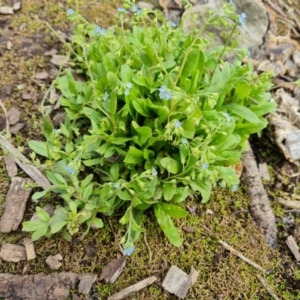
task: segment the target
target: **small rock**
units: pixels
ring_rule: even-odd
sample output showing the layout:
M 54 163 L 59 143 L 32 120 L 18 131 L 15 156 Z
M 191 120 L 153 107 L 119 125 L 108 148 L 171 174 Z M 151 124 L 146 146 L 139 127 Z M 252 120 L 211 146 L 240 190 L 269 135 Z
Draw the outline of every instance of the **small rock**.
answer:
M 7 49 L 10 50 L 12 49 L 12 42 L 9 40 L 7 43 Z
M 290 59 L 287 59 L 284 65 L 284 66 L 287 71 L 287 75 L 288 75 L 294 78 L 297 77 L 298 72 L 298 68 L 296 64 Z
M 261 177 L 262 178 L 268 181 L 270 181 L 271 180 L 267 164 L 266 163 L 263 163 L 259 164 L 259 173 Z
M 286 72 L 286 70 L 282 62 L 280 61 L 272 62 L 268 60 L 263 60 L 258 67 L 258 70 L 261 71 L 266 72 L 273 71 L 274 73 L 274 77 L 280 76 L 285 74 Z
M 137 7 L 141 9 L 147 9 L 152 10 L 154 7 L 155 6 L 151 3 L 146 2 L 142 1 L 138 1 L 136 4 Z
M 197 281 L 199 275 L 199 271 L 197 270 L 196 270 L 192 265 L 191 270 L 189 275 L 191 279 L 191 286 L 193 286 Z
M 183 226 L 182 228 L 185 232 L 192 233 L 196 230 L 195 229 L 193 226 Z
M 6 98 L 11 95 L 12 90 L 12 86 L 10 85 L 6 85 L 2 87 L 1 86 L 0 93 L 0 97 Z
M 49 71 L 49 75 L 50 79 L 55 79 L 57 77 L 58 73 L 58 69 L 54 68 L 53 68 Z
M 62 263 L 59 261 L 61 261 L 63 257 L 62 258 L 61 254 L 57 254 L 53 256 L 51 256 L 51 255 L 47 257 L 46 261 L 45 261 L 47 265 L 48 265 L 50 269 L 55 270 L 59 269 L 61 267 Z
M 183 299 L 186 297 L 189 288 L 191 287 L 192 281 L 190 276 L 176 266 L 174 264 L 169 270 L 162 284 L 162 287 L 167 291 L 177 296 L 178 298 Z
M 20 9 L 21 7 L 21 1 L 14 3 L 13 8 L 14 11 L 16 11 Z
M 31 260 L 36 258 L 35 248 L 34 247 L 33 241 L 29 238 L 24 238 L 23 243 L 24 244 L 27 258 L 27 260 Z
M 18 262 L 22 260 L 26 260 L 26 253 L 25 248 L 24 246 L 11 244 L 4 243 L 2 246 L 0 253 L 0 258 L 1 256 L 4 261 L 14 262 Z
M 206 210 L 206 214 L 213 215 L 214 213 L 212 210 L 208 209 Z
M 17 89 L 20 90 L 24 89 L 26 85 L 24 82 L 23 84 L 21 84 L 17 85 Z
M 27 25 L 26 23 L 22 23 L 19 27 L 20 32 L 21 31 L 25 29 Z
M 53 88 L 50 90 L 49 101 L 51 104 L 55 104 L 59 98 L 58 93 L 57 95 L 56 90 L 57 89 Z
M 56 50 L 58 49 L 51 49 L 51 50 L 44 53 L 44 56 L 52 56 L 56 55 L 58 51 Z
M 51 63 L 57 66 L 60 66 L 67 63 L 68 61 L 68 57 L 63 55 L 53 55 L 52 60 L 51 58 Z
M 66 113 L 64 112 L 59 112 L 55 114 L 53 118 L 53 122 L 54 126 L 58 127 L 60 124 L 64 122 L 64 120 Z
M 44 80 L 48 78 L 49 76 L 48 72 L 44 71 L 41 72 L 36 74 L 34 78 L 40 80 Z
M 82 294 L 88 294 L 90 291 L 94 282 L 95 282 L 97 278 L 97 274 L 93 274 L 91 273 L 89 274 L 83 274 L 80 281 L 78 288 L 78 292 Z
M 293 52 L 293 60 L 298 67 L 300 67 L 300 50 L 297 50 Z
M 187 206 L 187 210 L 189 211 L 191 215 L 196 215 L 198 206 L 195 204 L 194 204 L 190 206 Z
M 19 122 L 17 123 L 12 126 L 10 126 L 9 130 L 11 134 L 17 134 L 20 130 L 24 128 L 25 124 L 26 123 Z
M 14 12 L 12 7 L 5 6 L 1 6 L 3 7 L 0 7 L 0 14 L 4 14 L 7 15 L 11 14 L 11 16 Z
M 17 109 L 13 107 L 10 109 L 9 110 L 7 114 L 7 117 L 10 125 L 14 125 L 15 124 L 20 120 L 20 116 L 21 114 L 18 109 Z

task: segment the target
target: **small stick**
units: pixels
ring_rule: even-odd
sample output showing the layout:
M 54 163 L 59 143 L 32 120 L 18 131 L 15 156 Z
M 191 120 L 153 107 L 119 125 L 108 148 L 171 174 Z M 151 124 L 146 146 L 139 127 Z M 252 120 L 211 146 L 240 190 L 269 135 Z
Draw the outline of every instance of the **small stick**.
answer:
M 158 278 L 156 276 L 152 276 L 138 282 L 135 284 L 128 287 L 113 295 L 108 298 L 108 300 L 121 300 L 144 288 L 150 285 L 156 281 L 157 281 Z
M 144 240 L 149 253 L 149 259 L 148 264 L 150 264 L 152 260 L 152 252 L 146 238 L 146 234 L 144 231 Z
M 237 256 L 245 262 L 252 266 L 258 270 L 264 273 L 265 273 L 265 270 L 260 266 L 244 256 L 242 253 L 236 250 L 225 242 L 221 240 L 217 241 L 226 249 L 230 251 L 232 253 Z
M 261 276 L 257 274 L 256 276 L 261 282 L 264 287 L 270 296 L 271 296 L 276 300 L 280 300 L 271 288 Z
M 6 130 L 8 134 L 9 132 L 9 121 L 7 115 L 7 111 L 4 105 L 3 104 L 1 98 L 0 100 L 0 105 L 4 113 L 4 114 L 6 121 Z
M 289 208 L 295 209 L 299 210 L 300 208 L 300 201 L 292 200 L 285 200 L 279 197 L 275 197 L 275 199 L 274 200 L 279 203 Z

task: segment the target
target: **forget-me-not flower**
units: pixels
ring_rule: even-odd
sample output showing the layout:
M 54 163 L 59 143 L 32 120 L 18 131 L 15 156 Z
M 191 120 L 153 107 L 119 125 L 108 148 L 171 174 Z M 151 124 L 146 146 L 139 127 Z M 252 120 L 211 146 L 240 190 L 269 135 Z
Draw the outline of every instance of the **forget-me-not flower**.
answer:
M 246 25 L 246 17 L 247 17 L 246 13 L 242 12 L 244 13 L 241 13 L 239 17 L 239 21 L 243 27 Z
M 127 13 L 127 10 L 125 8 L 121 7 L 122 8 L 118 8 L 118 12 L 123 13 Z
M 174 124 L 175 128 L 180 128 L 182 126 L 182 122 L 178 121 L 174 121 L 176 122 Z
M 185 138 L 184 138 L 181 140 L 182 144 L 188 144 L 188 140 Z
M 171 25 L 173 27 L 177 27 L 177 24 L 174 22 L 172 22 Z
M 142 11 L 143 10 L 137 7 L 138 6 L 133 6 L 131 9 L 131 11 L 136 13 L 137 15 L 141 15 Z
M 152 168 L 152 176 L 157 176 L 157 174 L 158 174 L 156 169 L 153 167 Z
M 67 15 L 71 15 L 74 14 L 74 10 L 71 8 L 70 7 L 67 11 Z
M 206 162 L 206 164 L 205 162 L 202 166 L 203 171 L 204 170 L 208 169 L 209 165 L 210 164 Z
M 231 122 L 231 118 L 229 114 L 227 112 L 223 112 L 223 114 L 226 118 L 227 123 L 228 122 Z
M 163 100 L 171 100 L 172 98 L 172 92 L 167 89 L 166 86 L 163 86 L 159 88 L 159 97 Z
M 107 101 L 109 99 L 109 95 L 108 92 L 105 92 L 104 96 L 103 97 L 103 101 Z
M 127 88 L 130 89 L 133 87 L 133 86 L 131 82 L 127 82 L 126 85 Z
M 123 254 L 129 256 L 134 252 L 135 248 L 133 245 L 132 247 L 130 247 L 123 249 Z
M 233 186 L 232 191 L 232 192 L 236 192 L 237 191 L 239 186 L 237 185 L 239 184 L 237 184 Z
M 130 89 L 126 89 L 124 93 L 126 96 L 130 94 Z
M 114 185 L 115 190 L 116 189 L 120 188 L 121 184 L 120 186 L 120 183 L 116 182 Z
M 98 36 L 104 36 L 106 34 L 106 30 L 102 28 L 99 26 L 98 25 L 95 29 L 95 35 Z
M 74 171 L 69 165 L 67 166 L 65 167 L 67 168 L 65 168 L 68 173 L 72 175 L 75 175 L 76 173 L 75 169 Z

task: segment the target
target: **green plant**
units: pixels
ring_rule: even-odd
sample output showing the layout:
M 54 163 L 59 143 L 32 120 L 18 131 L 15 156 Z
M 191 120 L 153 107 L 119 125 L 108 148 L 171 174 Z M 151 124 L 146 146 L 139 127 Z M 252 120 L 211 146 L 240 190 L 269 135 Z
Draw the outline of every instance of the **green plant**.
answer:
M 144 210 L 152 209 L 159 225 L 169 240 L 177 247 L 183 242 L 171 218 L 184 218 L 188 213 L 181 207 L 189 194 L 200 194 L 203 202 L 209 201 L 211 189 L 218 183 L 235 191 L 239 181 L 232 166 L 238 163 L 249 136 L 262 130 L 267 124 L 264 115 L 274 110 L 276 104 L 269 102 L 270 74 L 257 75 L 250 65 L 242 65 L 241 60 L 246 52 L 235 49 L 236 43 L 229 45 L 231 39 L 245 21 L 245 15 L 241 18 L 235 14 L 233 5 L 227 4 L 218 12 L 211 14 L 205 26 L 188 34 L 183 34 L 182 25 L 176 27 L 167 23 L 160 11 L 138 10 L 131 1 L 124 1 L 124 8 L 119 9 L 120 25 L 107 30 L 89 23 L 72 9 L 68 10 L 69 18 L 78 23 L 72 41 L 73 65 L 76 72 L 84 75 L 86 80 L 76 80 L 71 69 L 66 70 L 65 75 L 57 78 L 57 86 L 62 94 L 60 101 L 66 112 L 65 122 L 56 130 L 46 114 L 43 130 L 46 141 L 30 141 L 29 145 L 33 152 L 30 157 L 39 166 L 46 169 L 45 174 L 53 186 L 33 195 L 34 201 L 51 192 L 58 194 L 63 201 L 55 210 L 53 217 L 37 207 L 38 220 L 23 223 L 23 231 L 33 231 L 33 240 L 61 231 L 68 240 L 84 223 L 88 229 L 103 227 L 101 216 L 112 216 L 116 211 L 125 213 L 119 221 L 128 228 L 121 241 L 125 254 L 131 255 L 135 241 L 144 230 L 142 226 Z M 208 25 L 232 27 L 232 31 L 225 46 L 207 50 L 210 41 L 201 37 Z M 237 57 L 232 65 L 222 59 L 224 54 L 234 51 Z M 36 153 L 46 158 L 42 163 L 36 157 Z M 130 18 L 127 9 L 131 9 Z

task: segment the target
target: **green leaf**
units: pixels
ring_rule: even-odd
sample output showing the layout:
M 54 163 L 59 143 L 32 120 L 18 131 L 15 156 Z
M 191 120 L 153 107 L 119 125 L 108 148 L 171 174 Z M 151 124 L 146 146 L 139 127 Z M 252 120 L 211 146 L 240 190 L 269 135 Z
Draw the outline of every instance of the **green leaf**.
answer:
M 243 119 L 247 120 L 248 122 L 256 124 L 261 122 L 257 115 L 248 108 L 244 106 L 235 103 L 231 103 L 229 104 L 224 106 L 227 110 Z
M 45 211 L 41 208 L 40 207 L 36 207 L 36 213 L 40 220 L 45 221 L 43 222 L 48 222 L 50 219 L 50 215 Z
M 132 121 L 132 125 L 135 130 L 138 134 L 137 138 L 135 139 L 136 145 L 137 143 L 140 147 L 141 146 L 147 142 L 148 138 L 150 138 L 152 135 L 152 131 L 150 127 L 146 127 L 146 126 L 139 127 L 139 125 L 134 121 Z
M 84 190 L 82 196 L 85 201 L 88 201 L 93 191 L 93 184 L 91 184 L 87 186 Z
M 152 105 L 151 108 L 157 115 L 158 117 L 158 121 L 159 119 L 160 124 L 167 120 L 169 115 L 169 108 L 165 106 L 160 106 Z
M 57 173 L 50 171 L 46 171 L 46 176 L 52 184 L 57 185 L 63 185 L 68 186 L 68 185 L 64 178 L 58 173 Z
M 251 110 L 258 116 L 263 116 L 268 114 L 272 112 L 276 109 L 277 105 L 276 102 L 267 102 L 265 103 L 264 103 L 251 107 Z
M 131 82 L 132 77 L 133 73 L 131 69 L 127 64 L 124 64 L 121 66 L 120 77 L 123 83 Z
M 48 152 L 47 143 L 45 142 L 32 140 L 28 142 L 29 147 L 35 152 L 38 154 L 43 156 L 47 158 L 49 157 Z
M 170 201 L 173 197 L 176 192 L 176 184 L 170 183 L 163 183 L 163 194 L 164 198 L 166 201 Z
M 122 190 L 118 191 L 117 195 L 118 195 L 119 198 L 125 201 L 131 201 L 133 197 L 133 195 L 131 195 L 127 189 Z
M 211 193 L 212 186 L 210 182 L 205 182 L 205 184 L 199 180 L 193 180 L 195 181 L 191 182 L 190 183 L 191 188 L 195 191 L 199 191 L 201 193 L 202 199 L 202 203 L 206 203 L 209 200 Z
M 170 216 L 164 212 L 161 208 L 159 204 L 155 204 L 157 205 L 154 205 L 154 212 L 158 223 L 166 236 L 169 240 L 174 246 L 179 247 L 182 245 L 182 240 Z
M 81 184 L 81 188 L 83 188 L 87 187 L 87 186 L 92 180 L 94 175 L 93 174 L 89 174 L 82 182 Z
M 76 201 L 71 201 L 67 204 L 69 204 L 69 207 L 73 215 L 76 215 L 77 213 L 77 206 L 75 202 Z
M 188 214 L 189 213 L 180 207 L 175 205 L 174 205 L 166 203 L 161 203 L 159 204 L 162 210 L 166 213 L 172 217 L 181 218 L 183 218 L 187 216 Z
M 160 161 L 160 163 L 169 173 L 176 174 L 180 172 L 182 168 L 182 166 L 179 162 L 175 160 L 170 157 L 165 157 L 167 158 L 162 158 Z
M 104 225 L 102 220 L 100 218 L 94 217 L 91 221 L 91 225 L 97 228 L 103 228 Z
M 187 77 L 191 76 L 197 68 L 199 59 L 201 55 L 201 50 L 197 49 L 198 50 L 192 50 L 188 55 L 182 72 L 182 76 Z M 183 52 L 183 53 L 185 57 L 185 52 Z
M 54 226 L 51 226 L 51 234 L 57 233 L 58 232 L 64 227 L 67 225 L 67 221 L 59 221 L 61 222 L 57 222 L 52 225 Z
M 145 232 L 145 229 L 140 226 L 135 220 L 134 218 L 131 218 L 131 228 L 133 231 L 141 233 L 141 232 Z
M 48 192 L 48 190 L 43 190 L 45 191 L 36 192 L 33 194 L 32 199 L 33 200 L 35 201 L 41 198 L 47 194 Z
M 141 163 L 144 159 L 143 152 L 132 146 L 130 146 L 127 154 L 124 160 L 124 163 L 127 164 L 131 164 L 133 165 Z
M 182 124 L 183 129 L 182 136 L 189 139 L 193 139 L 194 137 L 195 132 L 195 128 L 194 123 L 192 119 L 187 119 L 183 121 Z
M 190 193 L 189 187 L 187 186 L 185 187 L 181 187 L 177 188 L 177 191 L 172 200 L 172 202 L 177 203 L 183 202 L 189 195 Z
M 110 174 L 115 182 L 116 181 L 119 179 L 119 164 L 118 162 L 114 162 L 114 164 L 113 162 L 110 168 Z
M 47 224 L 45 224 L 44 227 L 42 227 L 34 232 L 31 237 L 32 241 L 36 241 L 40 238 L 46 235 L 48 231 L 49 225 Z
M 83 163 L 84 165 L 89 166 L 99 165 L 101 163 L 102 159 L 100 158 L 96 158 L 94 159 L 84 160 Z
M 141 99 L 137 98 L 132 101 L 133 106 L 138 113 L 145 117 L 151 117 L 151 108 L 152 104 L 151 100 L 147 99 Z

